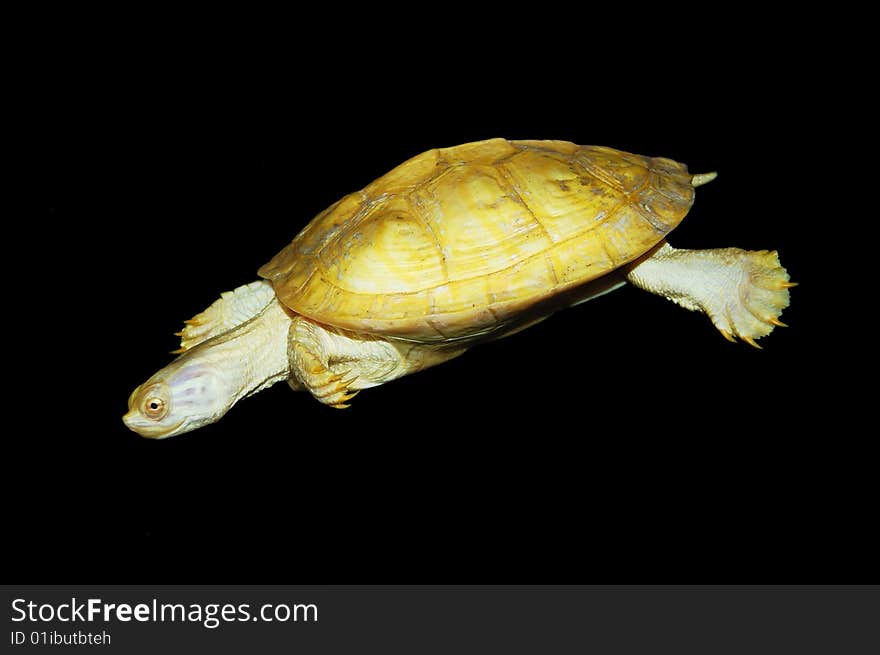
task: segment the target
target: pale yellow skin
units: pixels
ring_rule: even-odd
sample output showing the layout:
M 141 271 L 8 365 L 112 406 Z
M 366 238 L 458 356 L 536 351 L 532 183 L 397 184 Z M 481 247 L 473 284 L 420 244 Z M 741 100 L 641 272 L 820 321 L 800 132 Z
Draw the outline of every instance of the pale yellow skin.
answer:
M 556 141 L 513 142 L 497 139 L 427 152 L 408 161 L 359 192 L 347 196 L 314 219 L 291 243 L 259 271 L 263 279 L 230 292 L 187 323 L 181 334 L 181 356 L 133 391 L 124 423 L 143 436 L 161 438 L 183 433 L 218 420 L 236 401 L 281 380 L 331 406 L 343 408 L 356 392 L 444 362 L 475 344 L 513 334 L 564 307 L 577 304 L 629 282 L 689 309 L 705 312 L 727 339 L 741 338 L 751 344 L 772 331 L 788 301 L 789 279 L 775 252 L 727 249 L 687 251 L 673 249 L 664 239 L 691 208 L 694 187 L 714 179 L 714 174 L 692 175 L 678 162 Z

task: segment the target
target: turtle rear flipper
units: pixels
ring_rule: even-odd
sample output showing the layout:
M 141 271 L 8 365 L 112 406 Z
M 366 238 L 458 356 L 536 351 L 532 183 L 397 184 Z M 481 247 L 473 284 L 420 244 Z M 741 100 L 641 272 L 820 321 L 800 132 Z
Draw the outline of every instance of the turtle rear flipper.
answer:
M 643 289 L 662 296 L 685 308 L 706 313 L 725 338 L 733 342 L 738 338 L 758 348 L 755 340 L 769 334 L 777 326 L 786 326 L 779 319 L 780 314 L 789 304 L 789 288 L 795 286 L 782 266 L 776 251 L 748 251 L 737 248 L 729 248 L 702 250 L 677 250 L 666 244 L 632 268 L 627 276 L 628 281 Z

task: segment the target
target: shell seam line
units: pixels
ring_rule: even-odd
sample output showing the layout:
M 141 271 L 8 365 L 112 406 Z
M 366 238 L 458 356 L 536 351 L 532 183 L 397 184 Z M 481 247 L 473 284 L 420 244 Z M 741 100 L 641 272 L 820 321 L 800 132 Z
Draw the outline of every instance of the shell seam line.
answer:
M 501 174 L 502 179 L 509 193 L 509 197 L 511 197 L 527 211 L 551 245 L 556 245 L 556 241 L 531 208 L 522 196 L 513 180 L 504 166 L 497 168 Z
M 431 224 L 424 216 L 424 207 L 420 199 L 417 195 L 411 194 L 407 200 L 407 204 L 411 207 L 413 213 L 431 237 L 437 249 L 440 256 L 441 271 L 446 284 L 450 281 L 447 262 L 446 255 L 438 237 Z
M 595 168 L 589 161 L 575 160 L 584 170 L 588 174 L 598 181 L 599 183 L 611 188 L 616 194 L 627 196 L 622 186 L 619 181 L 607 175 L 599 169 Z
M 655 188 L 650 184 L 651 178 L 655 171 L 649 160 L 649 163 L 646 169 L 647 173 L 644 180 L 639 184 L 637 188 L 624 195 L 629 205 L 635 208 L 636 212 L 657 232 L 664 236 L 670 231 L 662 221 L 658 223 L 654 216 L 653 212 L 642 206 L 637 200 L 647 187 Z
M 356 228 L 371 214 L 375 207 L 378 200 L 383 200 L 390 194 L 382 194 L 374 200 L 371 200 L 365 190 L 360 190 L 346 195 L 330 207 L 340 204 L 349 196 L 356 194 L 360 195 L 360 200 L 362 207 L 358 213 L 350 219 L 336 226 L 332 234 L 314 253 L 315 259 L 318 260 L 323 252 L 328 246 L 333 245 L 338 241 L 342 232 Z M 311 223 L 305 227 L 308 228 Z

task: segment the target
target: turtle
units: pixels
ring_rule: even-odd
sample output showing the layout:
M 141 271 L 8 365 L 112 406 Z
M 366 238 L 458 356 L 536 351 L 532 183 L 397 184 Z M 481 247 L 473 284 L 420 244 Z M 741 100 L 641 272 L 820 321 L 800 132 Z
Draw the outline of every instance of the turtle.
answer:
M 228 292 L 184 324 L 178 357 L 135 389 L 129 398 L 124 425 L 144 437 L 166 439 L 218 421 L 237 401 L 282 380 L 333 408 L 346 408 L 356 393 L 455 358 L 477 344 L 515 334 L 565 307 L 573 306 L 629 283 L 706 315 L 725 338 L 753 345 L 779 325 L 793 285 L 775 250 L 749 251 L 737 248 L 687 250 L 672 248 L 666 237 L 690 211 L 697 187 L 714 179 L 717 173 L 689 174 L 687 166 L 667 158 L 642 156 L 602 146 L 583 146 L 560 140 L 509 140 L 498 138 L 425 151 L 320 212 L 293 240 L 257 272 L 260 279 Z

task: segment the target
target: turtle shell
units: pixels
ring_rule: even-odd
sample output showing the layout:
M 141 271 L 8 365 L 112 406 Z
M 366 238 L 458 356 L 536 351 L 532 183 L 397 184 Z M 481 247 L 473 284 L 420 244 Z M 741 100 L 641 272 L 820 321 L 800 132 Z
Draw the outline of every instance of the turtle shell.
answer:
M 358 192 L 347 195 L 314 218 L 287 246 L 258 272 L 273 283 L 277 295 L 291 310 L 319 322 L 354 331 L 423 342 L 467 339 L 502 329 L 535 305 L 598 278 L 641 256 L 663 239 L 686 216 L 695 194 L 686 166 L 664 158 L 649 158 L 604 147 L 580 146 L 565 141 L 512 141 L 494 139 L 424 152 L 388 172 Z

